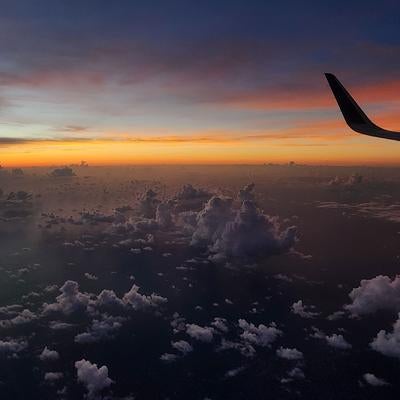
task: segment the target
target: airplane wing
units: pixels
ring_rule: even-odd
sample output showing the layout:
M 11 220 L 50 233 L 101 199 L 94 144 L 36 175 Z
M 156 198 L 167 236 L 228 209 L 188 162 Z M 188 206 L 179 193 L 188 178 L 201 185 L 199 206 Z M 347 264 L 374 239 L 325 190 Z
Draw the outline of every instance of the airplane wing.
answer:
M 327 80 L 334 95 L 345 120 L 349 127 L 355 131 L 366 135 L 393 140 L 400 140 L 400 132 L 389 131 L 378 126 L 371 121 L 348 92 L 337 78 L 332 73 L 325 73 Z

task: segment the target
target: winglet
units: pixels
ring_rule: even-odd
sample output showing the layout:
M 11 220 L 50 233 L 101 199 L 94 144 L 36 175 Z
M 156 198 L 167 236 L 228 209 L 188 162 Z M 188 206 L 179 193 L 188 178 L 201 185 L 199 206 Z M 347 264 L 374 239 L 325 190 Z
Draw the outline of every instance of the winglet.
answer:
M 350 128 L 357 132 L 368 135 L 378 137 L 394 140 L 400 140 L 400 133 L 398 132 L 389 131 L 379 127 L 370 120 L 350 94 L 333 74 L 329 73 L 325 73 L 326 78 L 338 104 L 341 111 L 346 122 Z
M 333 74 L 329 73 L 325 73 L 326 78 L 334 95 L 342 113 L 348 125 L 352 128 L 354 124 L 373 124 L 349 93 L 340 82 Z

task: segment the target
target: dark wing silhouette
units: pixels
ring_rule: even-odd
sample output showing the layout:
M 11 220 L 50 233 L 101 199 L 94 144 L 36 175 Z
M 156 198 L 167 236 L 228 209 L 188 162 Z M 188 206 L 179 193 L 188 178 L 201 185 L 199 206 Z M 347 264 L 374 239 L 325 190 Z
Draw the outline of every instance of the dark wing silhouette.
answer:
M 400 132 L 396 132 L 383 129 L 372 122 L 363 111 L 349 93 L 335 76 L 330 73 L 325 73 L 326 77 L 346 122 L 350 128 L 357 132 L 367 135 L 392 140 L 400 140 Z

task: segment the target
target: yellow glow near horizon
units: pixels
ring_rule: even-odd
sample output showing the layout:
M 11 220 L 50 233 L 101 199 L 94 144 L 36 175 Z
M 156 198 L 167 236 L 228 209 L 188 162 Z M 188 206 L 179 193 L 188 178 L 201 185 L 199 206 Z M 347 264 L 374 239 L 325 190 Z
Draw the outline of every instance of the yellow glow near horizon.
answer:
M 185 141 L 166 139 L 135 141 L 123 140 L 115 141 L 105 140 L 69 142 L 43 142 L 25 143 L 1 147 L 1 165 L 8 167 L 17 167 L 63 165 L 77 163 L 84 160 L 93 165 L 144 164 L 244 164 L 283 163 L 291 161 L 310 164 L 375 165 L 400 165 L 400 143 L 365 137 L 358 135 L 349 135 L 344 137 L 317 138 L 269 139 L 263 138 L 247 140 L 240 140 L 217 138 L 215 140 L 202 138 Z

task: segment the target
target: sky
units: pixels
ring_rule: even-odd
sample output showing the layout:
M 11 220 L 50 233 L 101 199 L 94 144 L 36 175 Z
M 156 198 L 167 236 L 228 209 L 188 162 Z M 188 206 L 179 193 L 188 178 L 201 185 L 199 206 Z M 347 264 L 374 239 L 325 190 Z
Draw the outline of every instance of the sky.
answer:
M 400 36 L 398 32 L 400 5 L 398 1 L 257 1 L 118 1 L 0 0 L 0 162 L 5 166 L 58 165 L 87 161 L 91 164 L 220 164 L 287 162 L 318 164 L 399 164 L 397 143 L 358 135 L 345 125 L 323 75 L 325 71 L 335 73 L 364 108 L 374 121 L 389 129 L 400 129 Z

